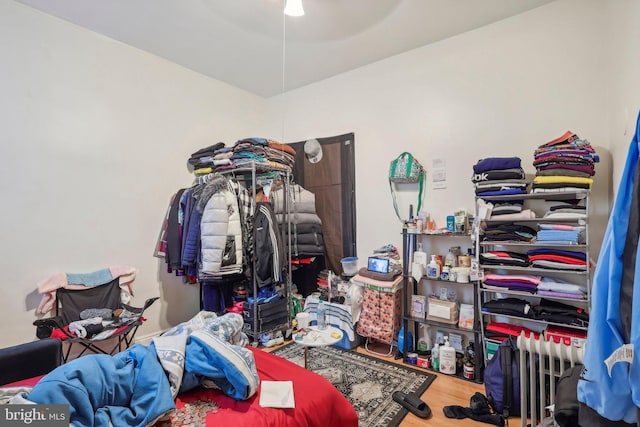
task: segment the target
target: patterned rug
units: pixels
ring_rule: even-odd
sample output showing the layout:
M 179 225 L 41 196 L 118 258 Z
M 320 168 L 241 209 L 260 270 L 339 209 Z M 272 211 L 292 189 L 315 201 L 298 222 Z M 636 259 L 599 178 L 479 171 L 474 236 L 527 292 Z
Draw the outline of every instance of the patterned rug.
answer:
M 355 352 L 342 350 L 334 347 L 317 347 L 308 349 L 308 368 L 328 379 L 352 404 L 358 414 L 360 427 L 386 427 L 397 426 L 409 411 L 392 400 L 393 391 L 416 392 L 421 395 L 437 376 Z M 275 350 L 271 353 L 289 360 L 304 367 L 304 347 L 293 343 Z

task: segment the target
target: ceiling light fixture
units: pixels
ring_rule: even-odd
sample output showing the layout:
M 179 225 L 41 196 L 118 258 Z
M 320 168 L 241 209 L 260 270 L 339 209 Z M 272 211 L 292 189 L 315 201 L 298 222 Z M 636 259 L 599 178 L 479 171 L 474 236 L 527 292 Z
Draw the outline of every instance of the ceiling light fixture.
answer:
M 304 8 L 303 10 L 302 0 L 286 0 L 286 4 L 284 10 L 284 14 L 290 16 L 294 16 L 296 17 L 304 15 Z

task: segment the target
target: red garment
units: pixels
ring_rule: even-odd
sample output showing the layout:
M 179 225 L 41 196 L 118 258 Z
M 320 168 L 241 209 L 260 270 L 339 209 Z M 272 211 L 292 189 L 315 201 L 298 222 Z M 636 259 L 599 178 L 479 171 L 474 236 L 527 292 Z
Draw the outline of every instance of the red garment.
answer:
M 571 257 L 558 255 L 548 254 L 542 255 L 535 255 L 529 256 L 530 262 L 537 261 L 548 261 L 559 262 L 567 264 L 576 265 L 586 265 L 586 261 Z

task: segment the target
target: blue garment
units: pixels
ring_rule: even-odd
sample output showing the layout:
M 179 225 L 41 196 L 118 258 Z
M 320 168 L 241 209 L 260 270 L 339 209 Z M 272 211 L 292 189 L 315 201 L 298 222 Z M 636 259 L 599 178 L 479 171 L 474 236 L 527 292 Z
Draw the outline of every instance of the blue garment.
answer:
M 181 262 L 186 274 L 194 276 L 198 275 L 198 259 L 200 252 L 200 230 L 201 214 L 196 207 L 197 202 L 193 195 L 193 191 L 189 191 L 189 196 L 185 204 L 185 224 L 183 230 Z
M 635 182 L 638 169 L 640 134 L 640 114 L 635 134 L 630 146 L 613 209 L 610 215 L 594 276 L 592 291 L 592 306 L 584 359 L 585 370 L 582 378 L 578 384 L 578 400 L 584 403 L 606 418 L 614 421 L 623 420 L 629 424 L 637 421 L 636 406 L 640 406 L 640 358 L 638 352 L 640 348 L 640 291 L 632 293 L 632 300 L 622 302 L 621 293 L 625 287 L 635 288 L 640 282 L 640 269 L 637 253 L 635 259 L 635 270 L 632 283 L 623 283 L 623 259 L 625 251 L 625 242 L 630 223 L 631 207 Z M 632 343 L 636 347 L 631 363 L 620 362 L 613 364 L 610 376 L 605 361 L 611 354 L 625 343 Z M 625 330 L 622 320 L 630 309 L 631 323 L 630 330 Z M 631 304 L 629 309 L 625 303 Z
M 146 426 L 175 407 L 168 380 L 155 352 L 144 346 L 137 344 L 114 356 L 106 355 L 90 355 L 78 358 L 55 369 L 36 384 L 28 396 L 29 401 L 42 404 L 68 404 L 70 411 L 70 423 L 76 426 Z
M 67 284 L 75 284 L 89 286 L 98 286 L 103 285 L 110 282 L 114 279 L 109 268 L 106 268 L 90 273 L 66 273 L 67 279 Z
M 513 188 L 511 189 L 506 189 L 495 191 L 489 191 L 477 193 L 478 198 L 479 197 L 486 196 L 492 196 L 513 195 L 524 194 L 527 192 L 522 189 L 518 188 Z
M 514 169 L 521 168 L 521 159 L 518 157 L 489 157 L 491 158 L 480 159 L 473 167 L 474 173 L 477 174 L 493 170 L 497 170 Z

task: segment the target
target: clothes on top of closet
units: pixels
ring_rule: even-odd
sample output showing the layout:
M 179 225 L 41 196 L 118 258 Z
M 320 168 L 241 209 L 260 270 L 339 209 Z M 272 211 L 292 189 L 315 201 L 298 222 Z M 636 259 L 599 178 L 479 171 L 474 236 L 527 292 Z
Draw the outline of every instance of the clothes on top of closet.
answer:
M 211 167 L 215 171 L 230 171 L 240 169 L 250 169 L 255 165 L 256 171 L 261 173 L 274 170 L 291 172 L 295 163 L 295 150 L 290 146 L 273 140 L 262 138 L 248 138 L 237 141 L 232 147 L 219 147 L 214 150 L 207 166 Z
M 214 163 L 213 159 L 217 150 L 219 150 L 225 147 L 225 142 L 219 142 L 212 145 L 201 149 L 191 154 L 190 159 L 189 157 L 188 162 L 195 170 L 202 168 L 212 167 Z
M 599 157 L 588 140 L 581 139 L 570 130 L 561 136 L 540 146 L 535 150 L 533 165 L 537 171 L 531 187 L 531 193 L 537 193 L 567 191 L 580 191 L 590 189 L 593 182 L 592 177 L 595 173 L 594 164 L 599 162 Z

